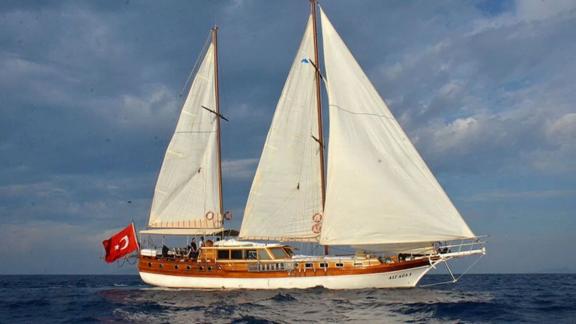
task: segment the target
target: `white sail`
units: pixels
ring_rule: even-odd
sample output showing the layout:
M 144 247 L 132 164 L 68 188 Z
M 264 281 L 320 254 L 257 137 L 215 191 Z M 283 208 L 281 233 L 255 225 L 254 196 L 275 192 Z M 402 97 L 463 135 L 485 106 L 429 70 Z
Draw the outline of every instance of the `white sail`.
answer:
M 361 246 L 378 245 L 383 249 L 414 248 L 419 243 L 426 245 L 431 242 L 474 237 L 474 235 L 451 202 L 394 117 L 325 15 L 321 10 L 324 53 L 329 103 L 330 130 L 326 203 L 320 243 L 328 245 L 352 245 Z
M 310 17 L 300 46 L 279 100 L 251 189 L 245 210 L 239 237 L 246 239 L 267 239 L 300 241 L 315 240 L 318 234 L 313 231 L 314 215 L 321 212 L 320 146 L 315 139 L 318 135 L 316 100 L 314 84 L 315 80 L 314 55 L 312 22 Z
M 148 224 L 150 228 L 221 228 L 222 217 L 220 209 L 219 178 L 218 160 L 217 125 L 216 116 L 212 111 L 216 110 L 214 62 L 214 44 L 211 43 L 207 49 L 203 59 L 199 66 L 182 109 L 175 131 L 167 149 L 156 186 Z

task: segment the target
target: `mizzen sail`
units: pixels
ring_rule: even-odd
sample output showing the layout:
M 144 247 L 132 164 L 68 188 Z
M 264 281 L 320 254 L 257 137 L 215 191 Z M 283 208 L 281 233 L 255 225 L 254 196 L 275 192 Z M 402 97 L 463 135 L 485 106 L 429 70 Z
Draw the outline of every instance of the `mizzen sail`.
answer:
M 328 245 L 376 245 L 396 249 L 403 246 L 417 247 L 418 243 L 427 244 L 431 242 L 475 237 L 437 181 L 365 74 L 333 27 L 321 9 L 321 20 L 329 107 L 330 129 L 326 201 L 320 243 Z
M 319 159 L 320 149 L 317 118 L 315 86 L 315 69 L 312 18 L 310 17 L 302 40 L 280 97 L 253 182 L 245 210 L 240 235 L 243 239 L 262 239 L 304 241 L 316 240 L 319 232 L 319 226 L 314 231 L 314 215 L 322 212 L 321 177 Z
M 175 229 L 197 229 L 204 233 L 208 229 L 220 230 L 222 225 L 219 164 L 218 129 L 217 103 L 215 83 L 215 45 L 213 40 L 209 45 L 198 68 L 185 101 L 173 136 L 168 146 L 156 185 L 148 225 L 151 229 L 143 232 L 160 233 L 164 230 L 168 234 Z

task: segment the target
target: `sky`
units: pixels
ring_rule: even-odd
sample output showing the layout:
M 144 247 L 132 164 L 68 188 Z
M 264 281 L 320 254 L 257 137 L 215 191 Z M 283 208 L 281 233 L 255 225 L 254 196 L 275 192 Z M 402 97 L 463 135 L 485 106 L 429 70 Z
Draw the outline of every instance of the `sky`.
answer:
M 308 1 L 258 1 L 254 0 L 208 1 L 5 1 L 0 2 L 0 247 L 0 274 L 92 274 L 135 273 L 135 266 L 105 265 L 101 241 L 133 220 L 139 228 L 145 227 L 158 171 L 180 109 L 182 89 L 213 24 L 219 25 L 221 110 L 230 121 L 222 126 L 225 209 L 234 211 L 233 226 L 237 228 L 277 100 L 300 41 L 308 15 Z M 474 232 L 488 235 L 488 254 L 473 270 L 480 273 L 576 272 L 576 258 L 573 254 L 576 237 L 576 2 L 571 0 L 433 1 L 351 1 L 323 0 L 320 4 Z

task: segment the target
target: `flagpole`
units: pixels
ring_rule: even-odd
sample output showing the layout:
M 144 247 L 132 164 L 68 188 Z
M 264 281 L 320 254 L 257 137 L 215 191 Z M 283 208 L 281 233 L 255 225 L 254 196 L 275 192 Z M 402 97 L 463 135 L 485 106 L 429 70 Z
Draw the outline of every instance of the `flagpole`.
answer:
M 137 232 L 135 228 L 135 224 L 133 220 L 132 221 L 131 223 L 134 236 L 136 239 L 136 243 L 138 250 L 139 252 L 140 250 L 140 246 L 139 237 L 137 236 Z

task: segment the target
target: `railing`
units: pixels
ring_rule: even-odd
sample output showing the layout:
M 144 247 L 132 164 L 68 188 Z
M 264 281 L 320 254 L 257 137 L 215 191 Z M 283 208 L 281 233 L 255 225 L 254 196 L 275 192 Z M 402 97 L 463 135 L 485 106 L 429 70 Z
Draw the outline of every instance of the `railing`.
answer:
M 487 236 L 483 236 L 472 239 L 461 240 L 457 243 L 447 244 L 441 244 L 435 247 L 433 255 L 435 256 L 439 256 L 444 259 L 479 254 L 486 254 L 486 250 L 485 246 L 486 242 L 484 239 Z
M 483 236 L 472 239 L 474 241 L 468 240 L 462 240 L 458 243 L 443 245 L 438 249 L 437 249 L 435 254 L 428 256 L 430 264 L 433 268 L 443 263 L 445 266 L 452 279 L 452 280 L 428 284 L 420 286 L 424 287 L 457 282 L 461 277 L 468 273 L 470 269 L 477 264 L 486 253 L 485 245 L 486 241 L 482 240 L 488 236 Z M 470 264 L 464 271 L 457 276 L 455 276 L 449 265 L 449 261 L 455 258 L 467 256 L 472 256 L 474 255 L 480 256 L 475 261 Z M 453 248 L 456 251 L 452 251 Z

